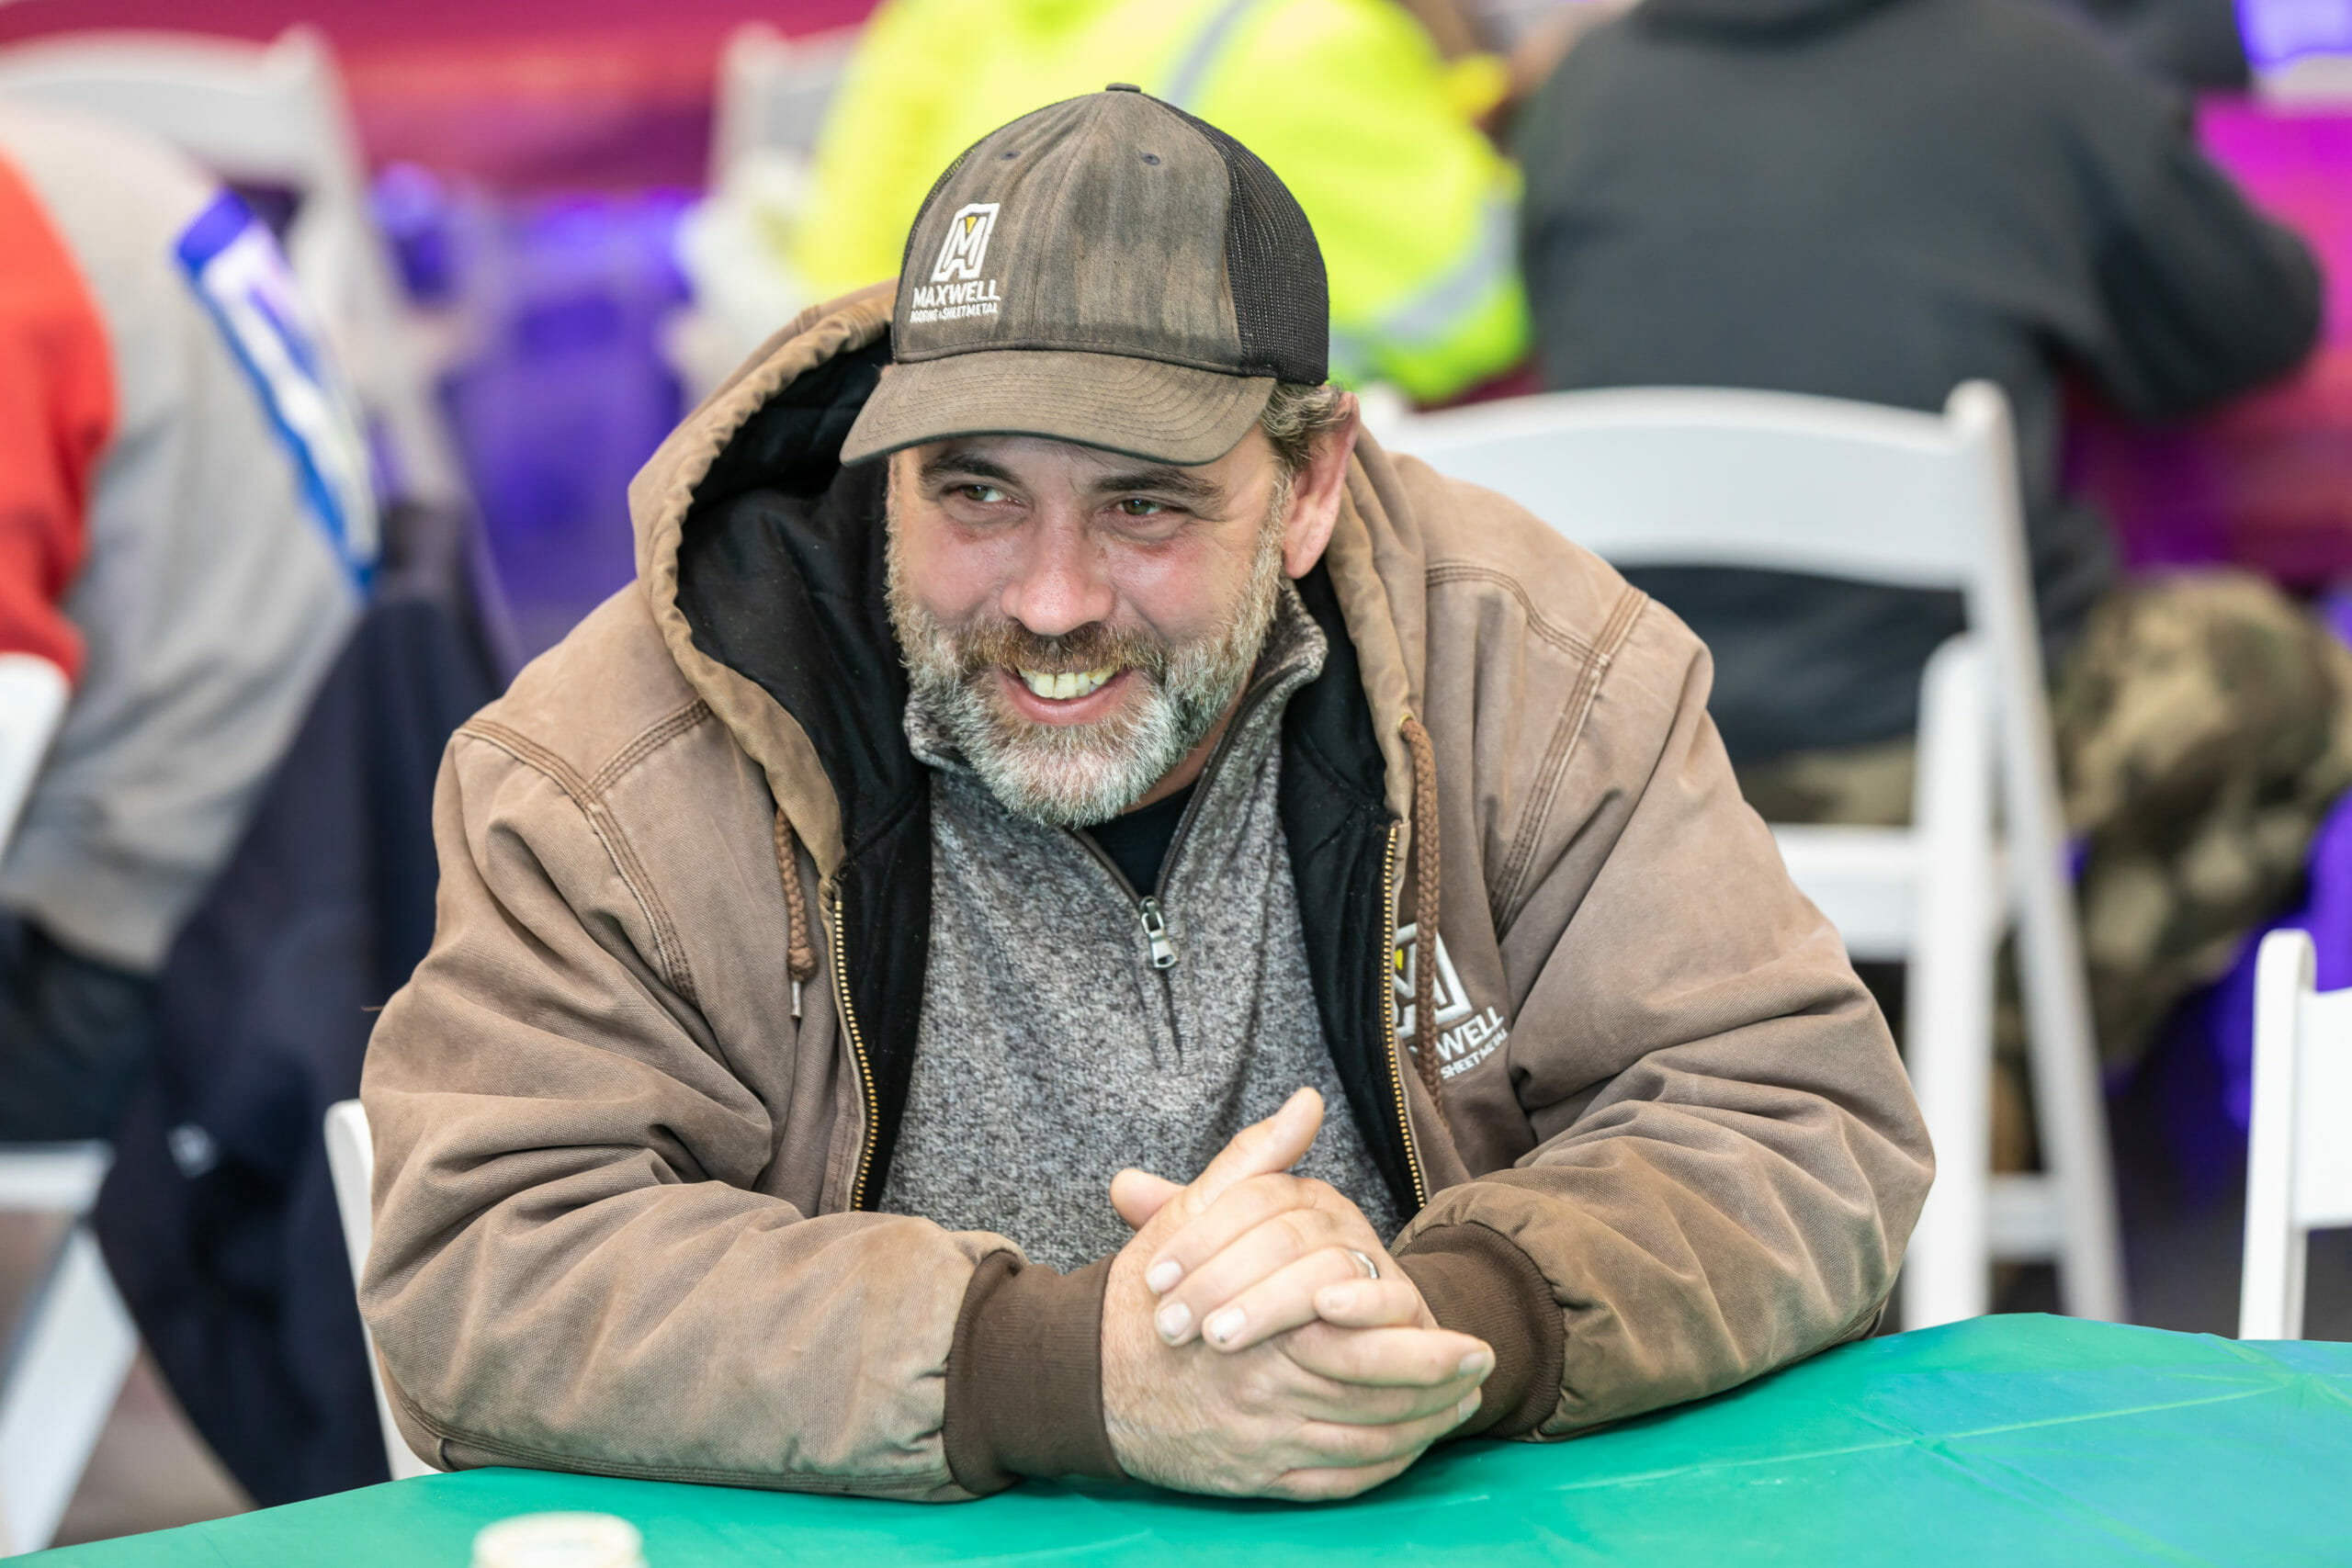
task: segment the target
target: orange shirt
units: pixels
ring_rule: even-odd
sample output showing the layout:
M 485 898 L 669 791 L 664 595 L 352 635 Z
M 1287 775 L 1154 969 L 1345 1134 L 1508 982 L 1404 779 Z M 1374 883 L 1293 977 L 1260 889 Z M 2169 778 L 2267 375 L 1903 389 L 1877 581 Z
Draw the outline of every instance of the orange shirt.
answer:
M 100 314 L 78 270 L 30 189 L 11 164 L 0 159 L 0 651 L 30 653 L 52 661 L 72 677 L 78 674 L 83 651 L 80 635 L 60 608 L 60 601 L 81 564 L 85 547 L 85 510 L 95 472 L 114 430 L 116 402 L 108 345 Z

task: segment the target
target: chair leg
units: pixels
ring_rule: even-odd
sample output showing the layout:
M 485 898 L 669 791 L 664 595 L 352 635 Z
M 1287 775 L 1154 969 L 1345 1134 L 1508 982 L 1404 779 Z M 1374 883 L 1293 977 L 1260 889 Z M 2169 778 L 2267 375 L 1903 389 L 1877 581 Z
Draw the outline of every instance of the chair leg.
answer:
M 2297 1114 L 2303 1097 L 2301 1077 L 2303 1002 L 2312 992 L 2316 953 L 2310 934 L 2285 929 L 2264 937 L 2256 959 L 2254 1062 L 2238 1337 L 2245 1340 L 2301 1337 L 2309 1232 L 2294 1224 L 2293 1180 Z
M 138 1344 L 136 1329 L 110 1279 L 96 1238 L 78 1223 L 67 1235 L 28 1312 L 0 1385 L 0 1554 L 39 1550 L 50 1544 L 133 1362 Z
M 1909 1072 L 1937 1154 L 1938 1174 L 1906 1256 L 1902 1289 L 1905 1326 L 1923 1327 L 1983 1314 L 1989 1305 L 1990 1085 L 1995 974 L 1994 919 L 1997 899 L 1992 827 L 1992 757 L 1983 660 L 1972 639 L 1959 637 L 1934 655 L 1923 683 L 1918 777 L 1914 817 L 1917 860 L 1905 1026 Z
M 2017 886 L 2017 952 L 2042 1158 L 2052 1180 L 2061 1218 L 2060 1299 L 2069 1315 L 2107 1321 L 2126 1320 L 2125 1290 L 2103 1095 L 2073 897 L 2053 840 L 2038 847 L 2031 833 L 2018 832 L 2011 840 Z
M 1902 1279 L 1904 1327 L 1917 1329 L 1984 1314 L 1989 1307 L 1990 1060 L 1991 968 L 1963 950 L 1923 948 L 1909 967 L 1906 1036 L 1910 1072 L 1937 1154 L 1937 1177 L 1907 1251 Z

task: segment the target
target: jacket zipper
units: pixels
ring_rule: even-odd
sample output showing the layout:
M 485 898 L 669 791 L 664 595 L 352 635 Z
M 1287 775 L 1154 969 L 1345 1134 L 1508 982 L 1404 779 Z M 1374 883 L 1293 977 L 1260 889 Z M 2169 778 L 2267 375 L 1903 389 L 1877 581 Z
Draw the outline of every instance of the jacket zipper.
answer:
M 878 1108 L 872 1072 L 846 982 L 841 895 L 837 886 L 830 902 L 834 985 L 837 1005 L 851 1047 L 865 1111 L 864 1132 L 847 1207 L 854 1212 L 863 1208 L 865 1189 L 878 1133 Z
M 1153 966 L 1162 971 L 1175 967 L 1179 955 L 1168 936 L 1160 905 L 1155 897 L 1146 896 L 1137 905 L 1139 922 L 1149 944 Z
M 1181 957 L 1167 930 L 1162 906 L 1155 895 L 1137 895 L 1132 884 L 1087 833 L 1073 829 L 1069 834 L 1108 874 L 1121 894 L 1134 901 L 1139 928 L 1148 942 L 1153 968 L 1164 972 L 1176 966 Z M 1175 840 L 1171 838 L 1168 858 L 1173 857 Z M 1177 837 L 1181 837 L 1184 822 L 1180 821 Z
M 1404 825 L 1393 820 L 1387 829 L 1383 882 L 1385 895 L 1382 945 L 1379 954 L 1378 970 L 1385 1006 L 1380 1021 L 1387 1041 L 1393 1093 L 1417 1210 L 1427 1207 L 1428 1193 L 1410 1124 L 1402 1065 L 1403 1047 L 1397 1026 L 1401 1014 L 1395 998 L 1395 967 L 1396 960 L 1396 871 L 1397 844 Z

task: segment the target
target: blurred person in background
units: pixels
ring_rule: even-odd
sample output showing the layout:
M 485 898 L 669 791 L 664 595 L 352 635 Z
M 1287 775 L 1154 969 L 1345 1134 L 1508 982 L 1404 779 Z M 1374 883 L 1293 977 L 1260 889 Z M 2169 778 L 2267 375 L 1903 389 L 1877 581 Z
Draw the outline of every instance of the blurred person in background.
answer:
M 2258 215 L 2192 143 L 2185 105 L 2066 16 L 2020 0 L 1647 0 L 1581 42 L 1527 107 L 1515 130 L 1530 191 L 1524 248 L 1545 385 L 1559 389 L 1645 384 L 1766 388 L 1933 411 L 1972 377 L 2000 383 L 2015 410 L 2030 547 L 2071 826 L 2088 840 L 2080 893 L 2100 1043 L 2111 1064 L 2132 1060 L 2179 994 L 2225 967 L 2244 932 L 2292 893 L 2315 824 L 2352 776 L 2352 657 L 2267 583 L 2220 571 L 2124 582 L 2106 524 L 2060 485 L 2064 378 L 2078 374 L 2129 415 L 2163 420 L 2210 407 L 2291 369 L 2314 345 L 2321 278 L 2301 240 Z M 1715 712 L 1750 800 L 1771 820 L 1894 823 L 1908 818 L 1920 677 L 1928 654 L 1963 624 L 1958 598 L 1779 573 L 1678 568 L 1632 573 L 1709 641 L 1719 674 Z
M 128 130 L 52 111 L 0 104 L 0 1142 L 105 1136 L 153 1045 L 157 974 L 177 930 L 230 855 L 254 800 L 355 620 L 378 529 L 363 436 L 312 333 L 274 239 L 235 197 L 164 148 Z
M 1224 129 L 1260 153 L 1298 197 L 1329 270 L 1332 375 L 1343 384 L 1390 381 L 1418 401 L 1440 401 L 1516 366 L 1525 354 L 1529 326 L 1513 250 L 1517 176 L 1476 122 L 1499 100 L 1508 80 L 1500 62 L 1470 51 L 1472 28 L 1446 0 L 1405 6 L 1391 0 L 885 0 L 869 23 L 828 119 L 790 261 L 815 299 L 895 275 L 912 218 L 942 169 L 988 130 L 1034 108 L 1125 80 Z

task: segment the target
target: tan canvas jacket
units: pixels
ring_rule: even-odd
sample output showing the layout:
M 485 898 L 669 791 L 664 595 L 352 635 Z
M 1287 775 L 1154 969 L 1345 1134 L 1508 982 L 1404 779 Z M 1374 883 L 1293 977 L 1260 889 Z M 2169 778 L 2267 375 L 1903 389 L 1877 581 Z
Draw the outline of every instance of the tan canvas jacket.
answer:
M 1104 1468 L 1091 1346 L 1102 1271 L 1028 1270 L 1012 1240 L 872 1212 L 917 1006 L 928 835 L 888 803 L 910 763 L 875 695 L 899 682 L 868 573 L 879 476 L 831 460 L 887 349 L 888 288 L 809 311 L 676 432 L 634 485 L 639 575 L 451 740 L 435 804 L 442 873 L 436 942 L 376 1030 L 363 1090 L 377 1145 L 376 1232 L 362 1297 L 409 1440 L 440 1465 L 503 1464 L 946 1500 L 1032 1474 Z M 1826 922 L 1789 883 L 1767 828 L 1742 802 L 1709 718 L 1704 648 L 1602 563 L 1509 502 L 1364 441 L 1323 568 L 1300 583 L 1345 640 L 1297 705 L 1362 736 L 1360 790 L 1344 825 L 1370 873 L 1306 912 L 1335 1062 L 1413 1217 L 1394 1247 L 1443 1323 L 1490 1339 L 1499 1359 L 1476 1427 L 1552 1438 L 1722 1389 L 1867 1329 L 1886 1296 L 1931 1175 L 1928 1142 L 1885 1026 Z M 1434 904 L 1447 963 L 1411 1053 L 1391 1032 L 1389 959 L 1397 926 Z M 1408 715 L 1426 728 L 1436 786 L 1416 797 Z M 1424 1050 L 1444 1064 L 1442 1121 L 1411 1065 Z M 1347 801 L 1345 757 L 1318 789 Z

